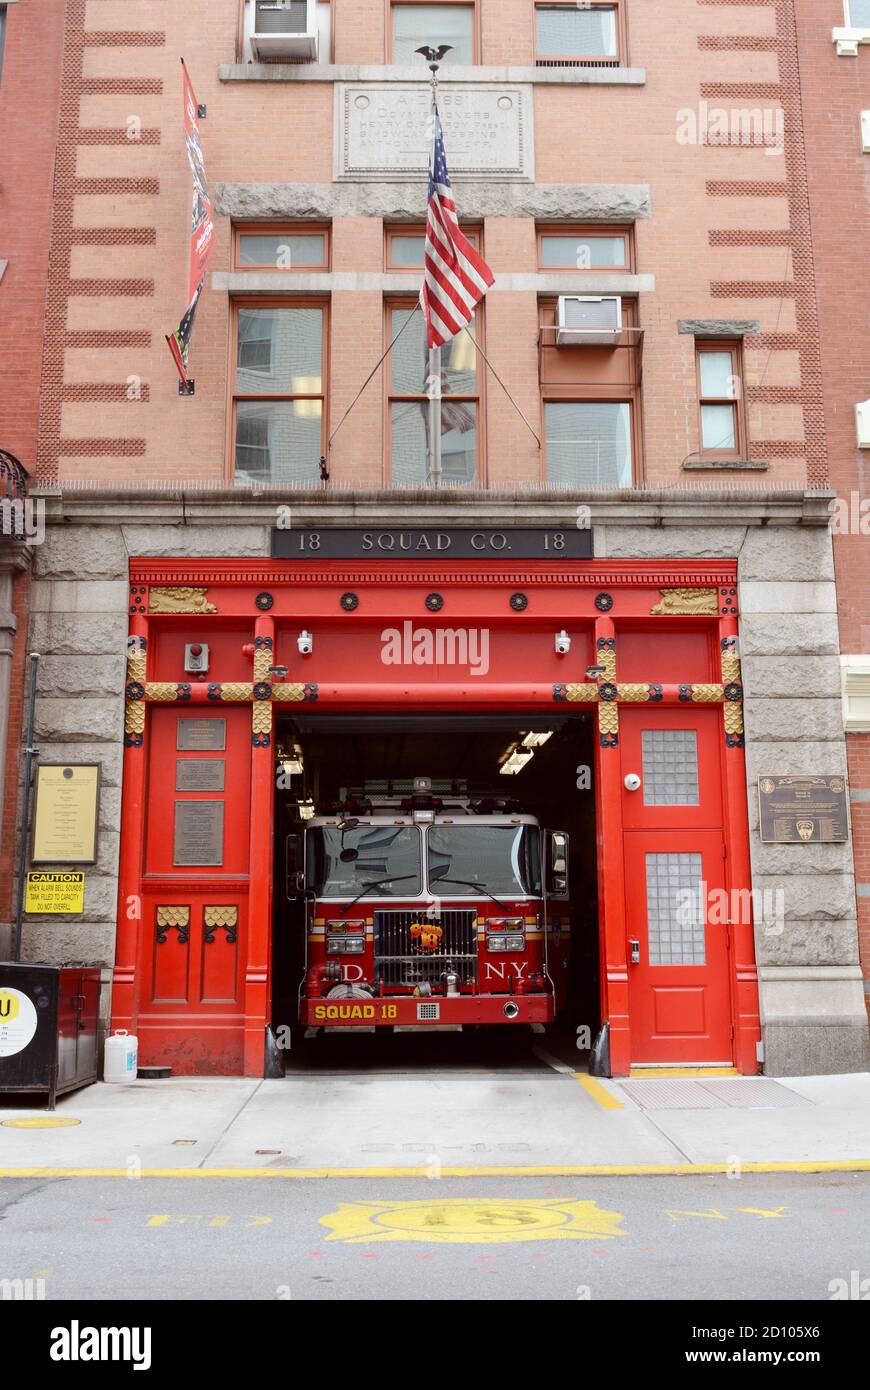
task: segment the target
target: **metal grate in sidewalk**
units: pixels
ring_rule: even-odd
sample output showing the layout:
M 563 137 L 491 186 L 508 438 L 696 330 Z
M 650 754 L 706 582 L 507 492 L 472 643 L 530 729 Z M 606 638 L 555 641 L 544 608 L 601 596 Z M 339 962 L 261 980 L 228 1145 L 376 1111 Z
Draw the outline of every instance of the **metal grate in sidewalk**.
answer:
M 765 1108 L 786 1108 L 811 1104 L 808 1100 L 769 1078 L 751 1078 L 730 1080 L 716 1079 L 701 1080 L 664 1078 L 653 1080 L 627 1080 L 618 1083 L 629 1099 L 645 1110 L 736 1108 L 754 1109 Z

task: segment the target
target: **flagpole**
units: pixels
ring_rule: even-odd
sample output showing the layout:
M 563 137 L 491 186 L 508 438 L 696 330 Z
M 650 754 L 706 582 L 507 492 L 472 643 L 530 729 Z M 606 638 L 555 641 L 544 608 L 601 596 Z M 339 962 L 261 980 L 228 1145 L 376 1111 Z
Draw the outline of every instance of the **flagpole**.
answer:
M 427 484 L 435 488 L 440 487 L 442 480 L 442 362 L 440 348 L 430 348 L 429 353 L 429 412 Z M 438 63 L 430 63 L 432 75 L 432 110 L 433 124 L 432 141 L 430 149 L 430 178 L 434 159 L 435 127 L 437 116 L 437 79 Z

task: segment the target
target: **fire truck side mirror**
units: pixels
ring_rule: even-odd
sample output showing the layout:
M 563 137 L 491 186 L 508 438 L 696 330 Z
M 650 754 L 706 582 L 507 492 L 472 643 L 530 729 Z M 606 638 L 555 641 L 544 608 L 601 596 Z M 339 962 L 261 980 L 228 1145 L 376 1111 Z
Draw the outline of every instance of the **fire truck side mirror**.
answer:
M 285 842 L 285 880 L 286 896 L 288 900 L 292 901 L 296 899 L 304 889 L 303 846 L 303 837 L 298 834 L 287 834 Z
M 568 854 L 569 850 L 569 836 L 563 832 L 549 831 L 547 835 L 547 891 L 550 898 L 567 899 L 569 894 Z

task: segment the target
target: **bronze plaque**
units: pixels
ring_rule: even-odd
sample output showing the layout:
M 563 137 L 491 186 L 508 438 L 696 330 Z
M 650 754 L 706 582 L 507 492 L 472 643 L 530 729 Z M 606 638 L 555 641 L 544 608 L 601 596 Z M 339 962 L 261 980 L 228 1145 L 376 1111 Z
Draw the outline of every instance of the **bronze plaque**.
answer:
M 179 791 L 225 791 L 225 761 L 214 759 L 177 759 L 176 764 L 176 774 L 175 789 Z
M 224 806 L 222 801 L 175 801 L 173 864 L 177 866 L 202 866 L 221 865 L 223 861 L 223 830 Z
M 35 807 L 33 819 L 31 863 L 36 864 L 92 864 L 96 862 L 97 832 L 101 766 L 97 764 L 39 764 L 35 770 Z
M 848 823 L 845 780 L 842 776 L 788 775 L 759 778 L 759 801 L 761 841 L 772 843 L 829 843 L 846 841 L 848 837 Z
M 179 717 L 178 722 L 176 749 L 186 751 L 224 751 L 226 747 L 226 720 L 217 718 Z

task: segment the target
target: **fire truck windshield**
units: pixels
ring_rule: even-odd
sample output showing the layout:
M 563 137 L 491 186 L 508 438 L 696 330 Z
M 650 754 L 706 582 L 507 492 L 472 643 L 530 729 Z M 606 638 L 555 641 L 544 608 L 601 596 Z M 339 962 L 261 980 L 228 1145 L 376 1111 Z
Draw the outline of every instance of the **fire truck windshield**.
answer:
M 433 825 L 428 832 L 428 878 L 430 887 L 439 892 L 439 882 L 452 885 L 462 883 L 468 887 L 504 897 L 528 897 L 541 895 L 540 832 L 535 825 L 497 826 L 464 822 L 453 826 Z
M 378 881 L 378 897 L 417 896 L 422 890 L 420 830 L 415 826 L 401 827 L 378 825 L 360 826 L 342 831 L 338 826 L 314 827 L 308 831 L 306 861 L 306 886 L 320 897 L 334 898 L 355 897 L 363 892 L 367 885 Z M 353 858 L 346 851 L 354 851 Z

